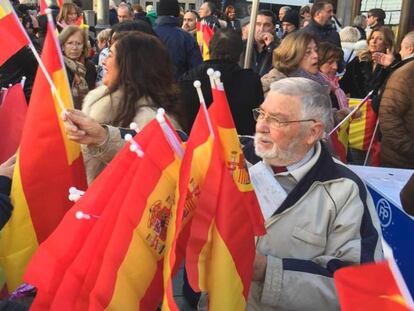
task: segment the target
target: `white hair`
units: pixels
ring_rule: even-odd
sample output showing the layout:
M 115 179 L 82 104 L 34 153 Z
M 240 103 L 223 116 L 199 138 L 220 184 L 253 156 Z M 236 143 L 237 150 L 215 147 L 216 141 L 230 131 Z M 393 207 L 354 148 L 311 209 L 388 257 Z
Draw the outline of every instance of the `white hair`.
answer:
M 290 96 L 298 96 L 301 100 L 301 107 L 302 117 L 305 119 L 314 119 L 324 124 L 325 128 L 325 131 L 329 131 L 333 124 L 332 106 L 329 94 L 329 88 L 307 78 L 296 77 L 294 78 L 288 78 L 282 79 L 271 84 L 270 89 L 270 93 L 271 91 Z

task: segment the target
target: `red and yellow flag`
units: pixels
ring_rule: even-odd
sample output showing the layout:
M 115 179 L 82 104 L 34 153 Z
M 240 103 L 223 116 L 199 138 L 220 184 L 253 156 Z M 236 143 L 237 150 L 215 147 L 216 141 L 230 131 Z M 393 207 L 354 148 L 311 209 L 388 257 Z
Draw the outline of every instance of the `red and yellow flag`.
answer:
M 8 0 L 0 0 L 0 62 L 0 66 L 5 62 L 12 56 L 22 48 L 30 42 L 28 37 L 19 20 L 14 11 L 12 6 Z
M 335 283 L 342 311 L 377 310 L 388 311 L 407 311 L 413 309 L 411 297 L 404 298 L 406 294 L 402 290 L 406 286 L 399 283 L 404 281 L 396 277 L 389 260 L 376 263 L 365 264 L 358 266 L 347 267 L 337 270 L 334 275 Z
M 212 148 L 212 158 L 208 167 L 204 182 L 200 188 L 200 194 L 197 208 L 193 217 L 191 231 L 186 254 L 186 266 L 190 283 L 195 291 L 207 291 L 209 310 L 245 310 L 249 288 L 251 280 L 253 263 L 255 256 L 255 235 L 261 235 L 265 232 L 263 219 L 245 165 L 244 159 L 224 92 L 221 85 L 219 90 L 213 90 L 213 103 L 209 109 L 215 135 Z M 244 245 L 242 250 L 239 245 Z
M 335 131 L 330 135 L 332 143 L 333 146 L 336 154 L 343 163 L 347 163 L 347 155 L 349 139 L 349 129 L 352 119 L 352 117 L 345 122 Z
M 62 101 L 59 105 L 57 97 L 52 94 L 50 85 L 40 66 L 37 73 L 23 131 L 14 174 L 11 195 L 14 210 L 10 220 L 3 230 L 0 240 L 0 263 L 5 271 L 8 289 L 12 291 L 21 283 L 24 270 L 29 260 L 40 243 L 47 238 L 59 223 L 72 204 L 68 199 L 68 189 L 73 186 L 82 189 L 86 189 L 86 182 L 80 146 L 67 139 L 60 116 L 63 106 L 68 109 L 73 107 L 72 98 L 59 47 L 52 24 L 49 24 L 42 55 L 42 60 L 47 72 L 53 82 Z
M 174 199 L 181 160 L 172 148 L 158 122 L 154 120 L 138 133 L 134 140 L 144 151 L 141 159 L 126 146 L 101 174 L 84 195 L 67 214 L 57 229 L 39 249 L 30 264 L 24 280 L 38 286 L 38 292 L 32 310 L 102 310 L 106 309 L 145 310 L 155 310 L 161 301 L 162 293 L 162 265 L 167 239 L 167 231 L 174 206 Z M 92 217 L 88 220 L 78 220 L 74 217 L 79 210 Z M 175 133 L 168 121 L 171 133 Z
M 214 34 L 214 30 L 208 26 L 208 24 L 203 21 L 199 22 L 200 21 L 197 21 L 196 26 L 196 34 L 197 42 L 200 48 L 201 54 L 204 61 L 211 59 L 210 58 L 209 49 L 209 45 L 212 38 Z
M 200 195 L 200 189 L 206 176 L 212 153 L 213 140 L 209 130 L 208 119 L 208 113 L 205 104 L 201 104 L 190 135 L 187 143 L 185 152 L 180 171 L 178 187 L 176 215 L 173 222 L 170 223 L 167 236 L 168 242 L 164 262 L 164 287 L 163 310 L 178 310 L 173 297 L 173 288 L 172 279 L 176 270 L 184 257 L 187 243 L 189 237 L 192 217 L 198 204 L 198 199 Z
M 22 85 L 21 83 L 17 83 L 6 91 L 5 97 L 0 109 L 0 133 L 3 133 L 2 142 L 0 146 L 0 163 L 2 163 L 15 154 L 19 146 L 27 110 L 27 105 Z
M 372 101 L 368 100 L 359 110 L 361 114 L 360 118 L 352 120 L 349 131 L 349 143 L 350 147 L 358 150 L 367 151 L 368 148 L 373 135 L 377 119 L 377 115 L 372 107 Z M 349 98 L 349 107 L 352 109 L 361 103 L 361 99 L 357 99 Z

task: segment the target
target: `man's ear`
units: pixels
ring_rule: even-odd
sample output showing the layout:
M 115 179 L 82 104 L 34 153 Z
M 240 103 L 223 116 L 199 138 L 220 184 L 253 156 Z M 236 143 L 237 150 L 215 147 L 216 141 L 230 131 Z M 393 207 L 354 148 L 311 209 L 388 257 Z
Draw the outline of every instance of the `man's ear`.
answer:
M 317 121 L 318 122 L 313 122 L 309 129 L 308 136 L 306 140 L 307 144 L 312 145 L 313 145 L 319 140 L 323 137 L 325 127 L 324 126 L 321 122 Z

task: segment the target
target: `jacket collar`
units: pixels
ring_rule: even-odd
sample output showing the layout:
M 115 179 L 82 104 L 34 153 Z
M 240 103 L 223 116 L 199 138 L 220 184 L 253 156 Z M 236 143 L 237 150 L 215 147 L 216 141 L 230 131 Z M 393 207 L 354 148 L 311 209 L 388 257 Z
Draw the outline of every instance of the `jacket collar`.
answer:
M 161 26 L 162 25 L 172 25 L 177 26 L 179 25 L 179 21 L 178 17 L 172 16 L 159 16 L 157 19 L 157 25 Z

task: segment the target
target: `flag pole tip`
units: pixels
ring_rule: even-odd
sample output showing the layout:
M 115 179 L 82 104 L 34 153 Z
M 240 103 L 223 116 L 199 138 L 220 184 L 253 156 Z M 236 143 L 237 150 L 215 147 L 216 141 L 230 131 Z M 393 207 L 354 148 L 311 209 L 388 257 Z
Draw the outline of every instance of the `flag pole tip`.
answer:
M 125 140 L 129 142 L 132 138 L 132 135 L 130 134 L 126 134 L 124 137 Z
M 81 211 L 77 211 L 75 214 L 76 219 L 83 219 L 84 217 L 84 213 Z
M 216 71 L 214 72 L 215 78 L 220 78 L 221 76 L 221 72 L 220 71 Z
M 157 111 L 156 118 L 159 123 L 164 123 L 165 121 L 165 116 L 164 118 L 165 112 L 166 111 L 162 108 L 159 108 Z
M 193 86 L 196 88 L 200 88 L 201 86 L 201 82 L 199 80 L 195 80 L 197 81 L 194 81 Z
M 130 129 L 135 130 L 135 132 L 138 128 L 138 127 L 137 123 L 133 122 L 131 122 L 130 125 Z
M 210 76 L 214 75 L 214 73 L 215 73 L 213 68 L 209 68 L 207 71 L 207 75 Z
M 138 146 L 135 144 L 131 144 L 130 147 L 130 151 L 135 152 L 138 150 Z

